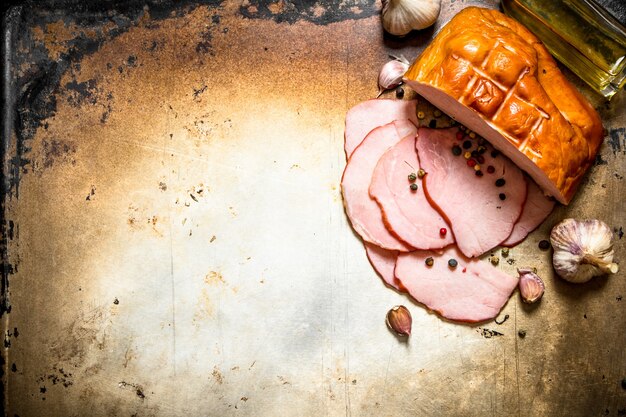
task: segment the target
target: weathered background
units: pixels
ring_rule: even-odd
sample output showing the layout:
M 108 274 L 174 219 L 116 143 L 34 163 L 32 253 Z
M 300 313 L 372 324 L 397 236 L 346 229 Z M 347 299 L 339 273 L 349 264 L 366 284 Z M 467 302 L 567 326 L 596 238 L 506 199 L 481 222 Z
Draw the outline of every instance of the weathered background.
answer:
M 5 17 L 4 37 L 3 226 L 3 402 L 8 416 L 340 416 L 503 416 L 507 415 L 582 416 L 626 415 L 626 332 L 626 282 L 623 272 L 576 287 L 553 277 L 549 253 L 536 248 L 554 224 L 564 217 L 601 218 L 615 230 L 617 260 L 625 259 L 626 94 L 622 90 L 609 104 L 581 85 L 602 116 L 608 133 L 600 155 L 570 207 L 558 207 L 545 223 L 498 266 L 513 275 L 518 266 L 536 266 L 548 286 L 542 303 L 530 309 L 515 294 L 499 317 L 506 322 L 467 326 L 445 322 L 382 284 L 372 269 L 343 212 L 339 183 L 344 164 L 343 117 L 351 106 L 377 94 L 376 74 L 390 52 L 414 58 L 442 24 L 463 7 L 480 3 L 496 9 L 499 2 L 445 1 L 437 26 L 402 40 L 383 36 L 379 18 L 380 3 L 369 0 L 322 1 L 145 2 L 60 2 L 51 0 L 14 6 Z M 389 333 L 383 321 L 388 308 L 401 303 L 411 308 L 415 332 L 407 344 Z M 430 117 L 432 110 L 423 99 L 418 106 Z

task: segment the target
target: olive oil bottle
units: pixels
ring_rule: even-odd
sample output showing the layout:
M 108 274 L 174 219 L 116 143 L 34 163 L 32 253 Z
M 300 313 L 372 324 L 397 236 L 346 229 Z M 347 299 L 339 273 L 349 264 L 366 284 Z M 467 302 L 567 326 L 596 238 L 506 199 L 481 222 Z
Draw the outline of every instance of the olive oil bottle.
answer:
M 519 21 L 532 31 L 545 45 L 555 57 L 568 67 L 584 81 L 605 97 L 609 99 L 626 84 L 626 28 L 592 0 L 501 0 L 505 13 Z

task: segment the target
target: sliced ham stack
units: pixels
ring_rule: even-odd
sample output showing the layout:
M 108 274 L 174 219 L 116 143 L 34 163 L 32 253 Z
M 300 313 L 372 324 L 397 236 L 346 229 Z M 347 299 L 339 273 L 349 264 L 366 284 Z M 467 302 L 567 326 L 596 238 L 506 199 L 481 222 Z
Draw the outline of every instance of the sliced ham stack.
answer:
M 432 311 L 449 320 L 468 322 L 480 322 L 496 317 L 517 285 L 517 279 L 506 275 L 490 264 L 474 258 L 501 244 L 514 244 L 520 241 L 543 221 L 554 205 L 531 180 L 527 181 L 521 171 L 508 159 L 497 152 L 481 139 L 457 127 L 446 129 L 416 128 L 416 101 L 370 100 L 351 109 L 346 118 L 345 150 L 349 158 L 342 177 L 341 186 L 345 209 L 353 228 L 364 242 L 368 259 L 387 286 L 409 295 Z M 455 268 L 447 265 L 452 258 L 459 264 Z

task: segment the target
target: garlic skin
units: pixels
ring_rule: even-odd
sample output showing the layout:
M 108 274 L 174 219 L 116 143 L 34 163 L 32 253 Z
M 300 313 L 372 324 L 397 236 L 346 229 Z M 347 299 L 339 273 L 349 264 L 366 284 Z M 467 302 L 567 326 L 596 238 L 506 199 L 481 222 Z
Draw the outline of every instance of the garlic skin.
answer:
M 441 6 L 441 0 L 382 0 L 382 23 L 385 30 L 392 35 L 403 36 L 407 34 L 412 30 L 418 30 L 426 28 L 435 23 L 440 12 Z
M 518 286 L 519 286 L 520 293 L 524 302 L 530 304 L 539 301 L 543 295 L 545 290 L 545 285 L 539 276 L 531 269 L 517 269 L 520 277 Z
M 402 84 L 402 78 L 408 69 L 409 65 L 408 61 L 403 57 L 395 58 L 387 63 L 381 68 L 378 79 L 379 92 L 378 97 L 385 91 L 396 87 Z
M 388 327 L 400 336 L 410 336 L 412 325 L 412 317 L 409 311 L 405 306 L 400 305 L 394 307 L 388 311 L 386 318 L 386 323 Z
M 565 219 L 551 230 L 550 240 L 554 249 L 553 260 L 554 269 L 559 276 L 572 283 L 585 283 L 595 276 L 616 273 L 619 269 L 618 265 L 613 262 L 614 253 L 613 246 L 613 234 L 608 225 L 601 221 L 595 219 L 578 221 L 574 219 Z

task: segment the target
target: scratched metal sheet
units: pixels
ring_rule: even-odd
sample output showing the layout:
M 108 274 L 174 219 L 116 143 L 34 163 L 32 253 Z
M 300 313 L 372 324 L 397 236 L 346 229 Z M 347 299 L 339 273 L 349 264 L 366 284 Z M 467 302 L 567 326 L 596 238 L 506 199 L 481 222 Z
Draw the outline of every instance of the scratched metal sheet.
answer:
M 537 244 L 562 217 L 600 218 L 615 229 L 617 260 L 626 259 L 622 229 L 625 221 L 626 95 L 622 90 L 609 104 L 578 83 L 601 113 L 608 133 L 599 157 L 569 207 L 560 207 L 497 267 L 514 275 L 518 266 L 535 266 L 546 281 L 547 292 L 539 305 L 528 308 L 515 293 L 502 312 L 503 324 L 459 325 L 444 321 L 382 284 L 372 269 L 343 212 L 339 183 L 344 164 L 343 117 L 351 106 L 377 94 L 376 74 L 391 52 L 413 58 L 453 14 L 474 1 L 445 1 L 437 27 L 401 40 L 382 36 L 378 4 L 371 1 L 315 2 L 171 2 L 164 0 L 147 4 L 136 2 L 73 3 L 44 2 L 15 7 L 5 15 L 3 171 L 3 403 L 9 416 L 322 416 L 503 416 L 507 415 L 576 416 L 626 415 L 626 391 L 620 384 L 626 373 L 626 281 L 623 273 L 575 287 L 552 276 L 549 252 L 538 251 Z M 414 332 L 408 342 L 399 341 L 383 324 L 386 311 L 395 304 L 407 304 L 414 318 Z M 418 106 L 430 117 L 432 110 L 423 99 Z

